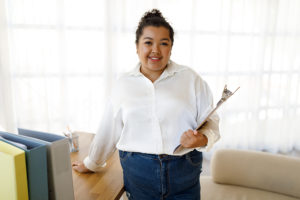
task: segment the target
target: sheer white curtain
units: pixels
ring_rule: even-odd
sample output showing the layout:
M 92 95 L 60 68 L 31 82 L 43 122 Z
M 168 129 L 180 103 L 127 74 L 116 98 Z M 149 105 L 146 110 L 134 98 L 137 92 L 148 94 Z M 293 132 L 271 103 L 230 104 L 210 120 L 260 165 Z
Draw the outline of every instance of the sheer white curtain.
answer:
M 0 0 L 0 131 L 9 131 L 15 133 L 16 131 L 16 123 L 13 102 L 13 98 L 11 82 L 11 77 L 9 59 L 9 49 L 8 38 L 7 25 L 5 5 L 3 0 Z
M 115 74 L 131 69 L 138 61 L 134 43 L 135 37 L 134 33 L 140 18 L 145 11 L 158 7 L 175 28 L 175 41 L 171 58 L 176 62 L 193 67 L 209 84 L 217 101 L 225 84 L 228 84 L 229 89 L 241 86 L 237 94 L 228 101 L 220 111 L 221 119 L 221 132 L 222 138 L 215 148 L 226 147 L 288 152 L 294 148 L 300 149 L 300 132 L 296 124 L 300 122 L 300 53 L 300 2 L 296 0 L 214 0 L 210 1 L 200 0 L 101 0 L 63 0 L 59 1 L 41 0 L 18 0 L 10 1 L 6 0 L 7 20 L 11 53 L 10 60 L 16 113 L 18 126 L 60 133 L 70 123 L 74 129 L 94 132 L 98 124 L 105 100 L 109 94 Z

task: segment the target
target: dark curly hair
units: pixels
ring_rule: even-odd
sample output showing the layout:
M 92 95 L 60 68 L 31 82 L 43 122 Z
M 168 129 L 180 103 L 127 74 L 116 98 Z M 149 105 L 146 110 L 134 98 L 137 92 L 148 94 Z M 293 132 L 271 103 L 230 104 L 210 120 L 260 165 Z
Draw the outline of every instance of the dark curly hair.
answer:
M 137 45 L 145 27 L 150 26 L 161 27 L 161 26 L 166 28 L 169 30 L 169 34 L 173 47 L 174 39 L 174 33 L 173 29 L 163 16 L 161 12 L 157 9 L 152 9 L 152 10 L 145 13 L 141 19 L 139 23 L 138 27 L 136 31 L 136 39 L 135 41 L 136 45 Z

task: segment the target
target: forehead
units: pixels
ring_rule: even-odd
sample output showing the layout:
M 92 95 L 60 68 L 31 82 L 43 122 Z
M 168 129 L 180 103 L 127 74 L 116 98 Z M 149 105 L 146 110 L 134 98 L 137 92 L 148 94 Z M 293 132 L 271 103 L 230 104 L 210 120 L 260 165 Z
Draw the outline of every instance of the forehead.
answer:
M 148 26 L 143 29 L 143 32 L 141 36 L 142 39 L 146 37 L 149 37 L 153 39 L 157 39 L 166 38 L 170 39 L 169 32 L 170 31 L 166 28 L 162 26 L 158 27 L 152 26 Z

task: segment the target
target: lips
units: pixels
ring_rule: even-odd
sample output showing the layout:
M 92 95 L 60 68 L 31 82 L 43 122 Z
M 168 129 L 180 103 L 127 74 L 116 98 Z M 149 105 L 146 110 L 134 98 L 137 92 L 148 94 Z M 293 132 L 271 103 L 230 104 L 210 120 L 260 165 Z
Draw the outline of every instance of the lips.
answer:
M 152 62 L 156 62 L 161 60 L 163 58 L 161 57 L 148 57 Z

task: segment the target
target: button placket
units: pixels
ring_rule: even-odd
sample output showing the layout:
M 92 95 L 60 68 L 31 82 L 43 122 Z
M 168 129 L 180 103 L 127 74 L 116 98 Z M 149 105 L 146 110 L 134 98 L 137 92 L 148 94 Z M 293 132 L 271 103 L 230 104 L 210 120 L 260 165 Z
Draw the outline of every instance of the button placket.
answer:
M 156 92 L 156 85 L 154 82 L 153 87 L 152 105 L 152 118 L 153 132 L 156 137 L 156 142 L 157 140 L 156 146 L 157 152 L 162 152 L 163 150 L 163 143 L 161 129 L 159 121 L 156 110 L 157 108 L 156 103 L 157 99 Z

